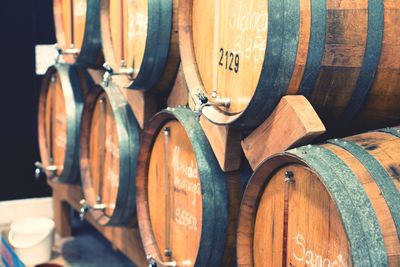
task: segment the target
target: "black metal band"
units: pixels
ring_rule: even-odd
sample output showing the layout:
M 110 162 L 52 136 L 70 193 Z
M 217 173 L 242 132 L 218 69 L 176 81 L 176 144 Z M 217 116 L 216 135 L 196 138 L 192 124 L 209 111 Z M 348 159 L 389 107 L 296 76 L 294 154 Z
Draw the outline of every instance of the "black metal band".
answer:
M 368 0 L 368 32 L 366 48 L 363 63 L 355 89 L 351 98 L 343 114 L 343 118 L 347 121 L 352 120 L 358 113 L 362 107 L 372 87 L 375 76 L 381 55 L 383 38 L 384 24 L 384 5 L 383 0 Z
M 173 4 L 173 0 L 148 0 L 148 27 L 145 51 L 142 63 L 138 75 L 130 87 L 130 89 L 152 89 L 159 81 L 164 72 L 167 62 L 169 53 L 171 34 L 172 36 L 172 24 Z
M 400 128 L 384 128 L 386 129 L 381 129 L 377 131 L 380 132 L 391 134 L 395 136 L 400 138 Z
M 299 42 L 300 16 L 300 5 L 299 1 L 283 0 L 272 0 L 268 2 L 268 36 L 264 62 L 258 85 L 254 95 L 248 106 L 248 108 L 237 121 L 233 122 L 233 126 L 250 129 L 259 125 L 273 110 L 281 98 L 286 92 L 291 80 L 297 56 L 297 50 Z
M 336 139 L 328 141 L 328 142 L 342 148 L 350 153 L 362 163 L 378 186 L 384 198 L 392 216 L 397 230 L 398 236 L 400 240 L 400 194 L 395 185 L 391 176 L 390 175 L 376 158 L 373 157 L 368 151 L 364 149 L 360 146 L 355 143 L 345 140 Z
M 101 68 L 103 61 L 102 47 L 100 19 L 100 5 L 99 0 L 87 0 L 87 4 L 86 17 L 84 37 L 79 55 L 76 62 L 84 67 Z
M 302 80 L 299 90 L 299 94 L 303 95 L 308 98 L 310 98 L 317 82 L 318 76 L 319 76 L 323 58 L 324 58 L 327 21 L 326 23 L 327 15 L 326 0 L 311 0 L 311 32 L 308 52 L 306 64 L 305 69 Z

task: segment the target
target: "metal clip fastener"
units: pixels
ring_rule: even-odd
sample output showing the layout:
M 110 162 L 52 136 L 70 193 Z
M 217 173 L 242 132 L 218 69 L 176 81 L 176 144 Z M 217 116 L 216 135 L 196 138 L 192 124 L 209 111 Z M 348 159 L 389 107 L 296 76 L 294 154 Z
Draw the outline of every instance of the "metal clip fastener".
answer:
M 55 49 L 57 54 L 56 55 L 56 62 L 58 63 L 60 60 L 61 55 L 73 55 L 75 59 L 79 55 L 80 51 L 79 49 L 75 48 L 73 44 L 71 44 L 70 48 L 66 49 L 63 49 L 56 43 L 54 46 Z
M 80 201 L 81 207 L 79 212 L 80 218 L 80 220 L 83 221 L 86 214 L 90 211 L 103 211 L 106 209 L 106 205 L 104 204 L 95 204 L 94 206 L 90 206 L 85 199 L 83 199 Z
M 166 262 L 161 262 L 156 259 L 156 258 L 151 255 L 147 255 L 147 259 L 149 263 L 148 267 L 176 267 L 177 265 L 176 261 Z
M 34 163 L 35 169 L 35 178 L 38 179 L 40 178 L 40 174 L 48 172 L 56 172 L 57 170 L 57 166 L 53 165 L 45 167 L 41 162 L 36 162 Z
M 285 174 L 285 181 L 286 183 L 290 183 L 290 184 L 295 182 L 294 177 L 294 173 L 291 171 L 286 171 Z
M 209 100 L 201 90 L 198 90 L 196 94 L 197 98 L 198 96 L 198 101 L 195 107 L 194 112 L 195 114 L 199 119 L 202 114 L 202 111 L 204 107 L 208 106 L 229 108 L 231 104 L 231 102 L 230 98 L 221 98 L 215 95 L 212 96 L 213 100 Z
M 106 62 L 102 65 L 105 70 L 106 71 L 103 77 L 103 85 L 107 87 L 113 75 L 114 76 L 122 75 L 129 76 L 127 77 L 131 80 L 133 80 L 134 70 L 133 68 L 126 68 L 124 67 L 120 68 L 118 72 L 114 71 L 112 67 Z

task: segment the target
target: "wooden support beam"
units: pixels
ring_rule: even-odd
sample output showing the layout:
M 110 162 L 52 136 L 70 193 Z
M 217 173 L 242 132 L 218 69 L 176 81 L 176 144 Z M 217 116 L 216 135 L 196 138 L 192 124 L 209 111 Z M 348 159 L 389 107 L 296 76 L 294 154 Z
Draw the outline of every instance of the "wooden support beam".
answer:
M 242 148 L 253 170 L 262 162 L 269 157 L 276 153 L 282 152 L 290 148 L 308 143 L 317 137 L 325 133 L 326 129 L 316 112 L 307 99 L 303 96 L 295 95 L 297 96 L 284 96 L 269 118 L 247 137 L 242 142 Z
M 235 171 L 240 169 L 241 157 L 242 153 L 241 142 L 242 135 L 241 131 L 232 128 L 228 125 L 216 125 L 209 121 L 203 116 L 200 117 L 200 123 L 204 132 L 207 137 L 221 168 L 224 172 L 228 172 Z
M 54 219 L 56 227 L 56 231 L 58 232 L 61 237 L 69 237 L 72 235 L 71 224 L 70 211 L 70 207 L 67 202 L 66 202 L 53 192 L 53 201 Z
M 201 116 L 199 121 L 202 128 L 210 144 L 219 164 L 221 168 L 224 172 L 231 172 L 239 170 L 241 162 L 242 150 L 241 146 L 242 132 L 227 125 L 218 125 L 211 122 L 204 116 Z M 195 104 L 192 98 L 189 97 L 188 103 L 189 107 L 193 110 L 195 109 Z
M 121 88 L 121 91 L 126 98 L 139 124 L 140 128 L 144 128 L 147 122 L 157 113 L 158 109 L 158 105 L 156 96 L 153 93 L 139 90 L 133 90 L 129 89 Z
M 110 241 L 112 245 L 124 254 L 138 266 L 146 266 L 148 265 L 137 224 L 129 227 L 105 227 L 98 225 L 91 215 L 87 213 L 85 219 L 92 225 Z M 54 206 L 56 229 L 61 236 L 67 236 L 71 234 L 71 227 L 70 225 L 68 205 L 78 211 L 81 208 L 80 201 L 83 197 L 81 186 L 77 185 L 73 185 L 61 184 L 55 181 L 48 181 L 53 190 Z
M 243 192 L 242 188 L 240 171 L 231 172 L 225 173 L 226 177 L 226 182 L 228 190 L 229 205 L 228 210 L 228 218 L 229 222 L 227 228 L 227 239 L 223 259 L 221 266 L 235 266 L 236 262 L 236 243 L 238 219 L 240 208 L 241 200 L 243 196 Z
M 175 83 L 169 96 L 167 102 L 167 106 L 169 107 L 184 106 L 188 105 L 188 90 L 185 78 L 183 72 L 182 66 L 180 66 L 175 82 Z

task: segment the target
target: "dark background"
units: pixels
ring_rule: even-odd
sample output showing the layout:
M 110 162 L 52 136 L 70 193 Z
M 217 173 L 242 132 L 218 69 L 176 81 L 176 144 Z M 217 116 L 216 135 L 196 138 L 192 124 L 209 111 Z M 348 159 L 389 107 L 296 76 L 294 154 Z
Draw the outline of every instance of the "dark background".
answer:
M 39 91 L 42 77 L 35 74 L 35 44 L 51 44 L 55 43 L 54 25 L 52 11 L 52 0 L 27 0 L 23 1 L 13 0 L 4 0 L 0 12 L 0 32 L 1 40 L 0 44 L 1 62 L 0 67 L 1 93 L 0 114 L 0 145 L 1 151 L 0 168 L 0 200 L 45 196 L 51 195 L 44 178 L 38 181 L 34 179 L 34 162 L 40 159 L 37 140 L 37 111 Z

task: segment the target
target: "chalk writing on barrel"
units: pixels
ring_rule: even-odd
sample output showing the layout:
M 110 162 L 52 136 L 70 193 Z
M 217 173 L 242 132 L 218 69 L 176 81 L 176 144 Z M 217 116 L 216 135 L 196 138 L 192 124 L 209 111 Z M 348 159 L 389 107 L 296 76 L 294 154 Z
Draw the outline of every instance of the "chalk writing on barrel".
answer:
M 86 12 L 86 6 L 84 2 L 86 1 L 79 1 L 78 3 L 74 5 L 74 16 L 79 17 L 81 17 L 85 16 Z
M 236 32 L 234 39 L 232 50 L 234 54 L 238 54 L 247 59 L 251 59 L 255 62 L 260 62 L 264 57 L 266 46 L 266 37 L 264 36 L 268 30 L 268 11 L 263 4 L 256 6 L 253 1 L 246 1 L 245 6 L 242 0 L 238 0 L 234 6 L 236 7 L 229 19 L 229 28 Z
M 175 214 L 174 218 L 176 222 L 180 225 L 185 227 L 190 230 L 197 231 L 197 220 L 195 216 L 191 214 L 188 211 L 178 208 L 175 209 Z
M 332 259 L 328 258 L 324 258 L 319 254 L 312 250 L 307 247 L 305 238 L 301 234 L 297 234 L 295 238 L 295 248 L 293 251 L 293 257 L 295 260 L 308 266 L 322 267 L 345 266 L 349 266 L 345 262 L 345 260 L 342 254 L 337 255 L 336 257 Z

